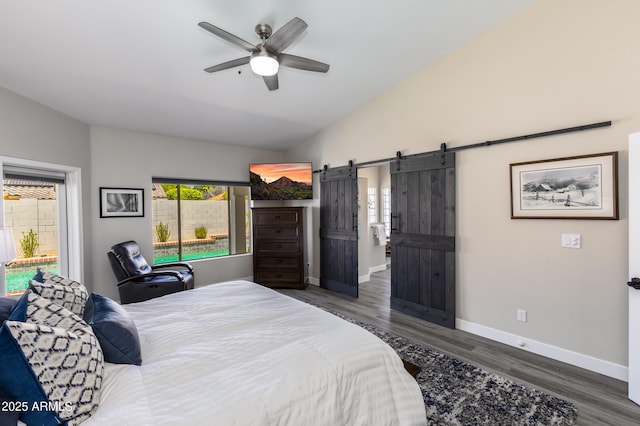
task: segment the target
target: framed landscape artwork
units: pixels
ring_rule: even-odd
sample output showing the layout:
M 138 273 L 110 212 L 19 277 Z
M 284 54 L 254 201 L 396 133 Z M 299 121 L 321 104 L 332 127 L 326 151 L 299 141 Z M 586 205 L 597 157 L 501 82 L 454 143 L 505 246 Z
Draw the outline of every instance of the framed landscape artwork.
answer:
M 510 164 L 511 194 L 511 219 L 618 219 L 617 151 L 596 154 Z
M 100 218 L 115 217 L 144 217 L 144 189 L 120 188 L 114 188 L 100 187 Z

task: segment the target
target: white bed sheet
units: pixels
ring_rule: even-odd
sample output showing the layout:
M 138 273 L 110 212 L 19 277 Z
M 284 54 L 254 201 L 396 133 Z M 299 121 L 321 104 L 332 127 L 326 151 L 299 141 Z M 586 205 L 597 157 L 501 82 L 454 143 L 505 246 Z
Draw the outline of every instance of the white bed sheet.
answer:
M 83 424 L 90 425 L 410 425 L 426 424 L 425 408 L 421 393 L 415 381 L 405 370 L 399 357 L 389 346 L 367 331 L 319 309 L 248 281 L 230 281 L 125 306 L 136 323 L 141 339 L 143 366 L 106 364 L 101 403 L 97 411 Z

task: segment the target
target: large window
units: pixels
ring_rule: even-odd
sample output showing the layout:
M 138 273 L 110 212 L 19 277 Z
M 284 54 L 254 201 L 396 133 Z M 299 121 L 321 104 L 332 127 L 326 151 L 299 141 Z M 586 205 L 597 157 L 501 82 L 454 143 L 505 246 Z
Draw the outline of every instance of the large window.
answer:
M 0 227 L 11 228 L 17 257 L 4 267 L 4 276 L 0 276 L 0 294 L 18 295 L 25 291 L 37 268 L 71 277 L 77 280 L 82 280 L 82 268 L 81 239 L 80 174 L 79 169 L 25 160 L 0 157 L 0 167 L 2 178 L 0 185 L 3 195 L 1 203 Z
M 220 182 L 188 181 L 163 178 L 154 178 L 152 192 L 152 216 L 153 222 L 154 264 L 218 257 L 251 252 L 249 211 L 249 185 Z

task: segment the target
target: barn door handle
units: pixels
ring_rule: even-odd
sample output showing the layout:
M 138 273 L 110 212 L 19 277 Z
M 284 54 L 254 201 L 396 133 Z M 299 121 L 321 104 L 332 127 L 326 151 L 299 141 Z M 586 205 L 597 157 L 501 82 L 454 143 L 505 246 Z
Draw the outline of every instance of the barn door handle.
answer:
M 352 224 L 352 230 L 355 231 L 357 230 L 357 225 L 358 215 L 357 213 L 353 213 Z
M 640 290 L 640 278 L 636 277 L 634 277 L 626 284 L 630 287 L 632 287 L 637 290 Z
M 399 215 L 396 215 L 392 214 L 391 217 L 391 231 L 399 231 L 399 228 L 395 227 L 394 226 L 394 221 L 398 221 L 399 217 Z

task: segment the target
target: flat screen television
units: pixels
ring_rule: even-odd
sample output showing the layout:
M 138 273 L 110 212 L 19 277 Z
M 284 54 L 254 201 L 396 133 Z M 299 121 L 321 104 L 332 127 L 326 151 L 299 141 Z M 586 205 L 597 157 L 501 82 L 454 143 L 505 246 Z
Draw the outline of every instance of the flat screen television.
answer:
M 251 200 L 305 200 L 313 198 L 312 183 L 312 162 L 293 162 L 291 163 L 268 163 L 250 164 L 250 174 Z

